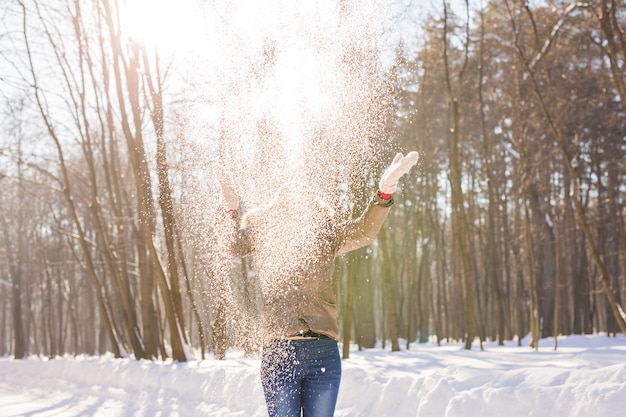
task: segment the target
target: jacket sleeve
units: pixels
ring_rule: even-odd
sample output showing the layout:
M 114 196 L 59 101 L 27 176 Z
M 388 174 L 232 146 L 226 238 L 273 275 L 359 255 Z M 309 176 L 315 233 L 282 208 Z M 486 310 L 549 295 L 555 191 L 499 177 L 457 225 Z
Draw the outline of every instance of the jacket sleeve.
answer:
M 253 247 L 252 240 L 253 230 L 248 228 L 244 228 L 236 231 L 231 246 L 230 244 L 229 253 L 232 257 L 241 258 L 250 255 L 253 251 Z
M 229 217 L 225 222 L 224 229 L 222 233 L 224 238 L 224 246 L 222 251 L 224 255 L 236 258 L 241 258 L 251 254 L 253 250 L 253 230 L 249 228 L 239 228 L 238 216 Z
M 338 247 L 337 256 L 360 248 L 370 244 L 375 240 L 388 214 L 391 207 L 394 203 L 393 198 L 385 201 L 376 194 L 368 206 L 359 218 L 342 223 L 338 229 Z

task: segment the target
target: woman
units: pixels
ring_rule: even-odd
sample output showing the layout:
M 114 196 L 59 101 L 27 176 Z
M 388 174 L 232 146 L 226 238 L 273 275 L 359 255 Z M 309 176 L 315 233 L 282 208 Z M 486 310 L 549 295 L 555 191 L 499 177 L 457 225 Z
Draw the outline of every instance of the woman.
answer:
M 337 224 L 333 222 L 330 208 L 316 199 L 306 188 L 295 183 L 282 187 L 276 198 L 265 207 L 248 213 L 243 217 L 241 229 L 235 223 L 238 199 L 226 175 L 220 171 L 216 171 L 222 192 L 222 207 L 232 217 L 233 229 L 228 245 L 232 256 L 239 257 L 253 255 L 256 269 L 261 280 L 262 294 L 263 351 L 262 355 L 261 376 L 269 416 L 292 417 L 329 417 L 334 414 L 341 375 L 341 361 L 337 344 L 339 333 L 337 318 L 337 305 L 332 283 L 334 257 L 365 246 L 375 239 L 394 201 L 392 197 L 401 176 L 407 173 L 418 160 L 418 152 L 411 152 L 404 156 L 398 153 L 381 178 L 378 191 L 359 218 Z

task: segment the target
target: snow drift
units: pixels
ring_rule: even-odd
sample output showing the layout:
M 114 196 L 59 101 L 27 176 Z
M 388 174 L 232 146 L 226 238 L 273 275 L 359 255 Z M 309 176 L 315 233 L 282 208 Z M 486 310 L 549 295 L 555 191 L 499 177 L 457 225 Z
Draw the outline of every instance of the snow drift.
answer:
M 477 346 L 471 351 L 464 350 L 462 344 L 413 344 L 410 349 L 393 353 L 379 348 L 363 351 L 352 350 L 350 359 L 343 361 L 343 375 L 336 416 L 372 416 L 515 417 L 533 417 L 622 415 L 626 409 L 626 337 L 621 335 L 615 338 L 604 336 L 572 336 L 559 339 L 559 348 L 555 352 L 553 339 L 542 340 L 538 352 L 509 341 L 503 348 L 488 342 L 482 352 Z M 260 360 L 244 358 L 239 352 L 230 352 L 227 360 L 192 361 L 187 363 L 138 361 L 130 359 L 117 360 L 110 357 L 66 357 L 49 360 L 34 358 L 18 361 L 7 358 L 0 359 L 0 416 L 101 416 L 265 416 L 266 412 L 259 377 Z

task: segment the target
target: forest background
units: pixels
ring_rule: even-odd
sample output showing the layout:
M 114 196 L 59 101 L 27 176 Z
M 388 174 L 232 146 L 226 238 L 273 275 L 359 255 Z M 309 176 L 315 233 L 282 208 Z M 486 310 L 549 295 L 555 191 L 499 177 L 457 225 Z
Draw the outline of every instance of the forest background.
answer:
M 338 258 L 335 277 L 345 358 L 351 341 L 366 349 L 381 340 L 397 351 L 399 342 L 464 341 L 466 348 L 486 340 L 520 340 L 529 333 L 532 348 L 542 336 L 626 332 L 626 320 L 620 305 L 626 298 L 626 233 L 624 200 L 626 193 L 626 2 L 618 0 L 529 2 L 514 0 L 484 1 L 451 6 L 445 1 L 415 24 L 415 37 L 396 42 L 391 65 L 380 65 L 380 53 L 368 45 L 352 45 L 345 62 L 355 84 L 353 101 L 364 102 L 378 123 L 366 150 L 376 149 L 366 170 L 347 173 L 334 192 L 339 202 L 338 218 L 349 218 L 363 209 L 385 164 L 396 151 L 420 150 L 422 164 L 403 182 L 386 225 L 373 245 Z M 217 192 L 209 161 L 245 154 L 226 128 L 211 130 L 205 137 L 208 147 L 191 138 L 189 103 L 207 100 L 163 52 L 127 33 L 117 1 L 74 1 L 1 0 L 0 47 L 0 354 L 16 357 L 113 352 L 115 356 L 186 361 L 195 353 L 223 358 L 232 346 L 254 355 L 259 326 L 253 264 L 225 260 L 214 243 L 219 227 Z M 272 64 L 273 48 L 261 49 L 261 67 Z M 339 16 L 360 4 L 344 1 Z M 259 137 L 276 133 L 260 124 Z M 258 165 L 273 161 L 259 152 Z M 338 150 L 331 142 L 318 145 Z M 408 1 L 406 10 L 420 6 Z

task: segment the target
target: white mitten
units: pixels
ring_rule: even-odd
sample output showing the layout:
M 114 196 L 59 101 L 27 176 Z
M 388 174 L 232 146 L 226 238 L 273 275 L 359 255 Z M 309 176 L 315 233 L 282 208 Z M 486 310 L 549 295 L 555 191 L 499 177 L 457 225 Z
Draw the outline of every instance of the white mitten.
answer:
M 214 165 L 213 170 L 220 186 L 221 192 L 221 199 L 220 203 L 225 211 L 229 212 L 237 210 L 239 204 L 239 200 L 237 195 L 235 191 L 231 180 L 229 175 L 224 168 L 218 165 Z
M 397 187 L 399 179 L 411 169 L 417 162 L 419 157 L 418 152 L 413 151 L 404 156 L 400 152 L 396 155 L 392 163 L 384 172 L 381 177 L 379 184 L 379 191 L 385 194 L 393 194 Z

